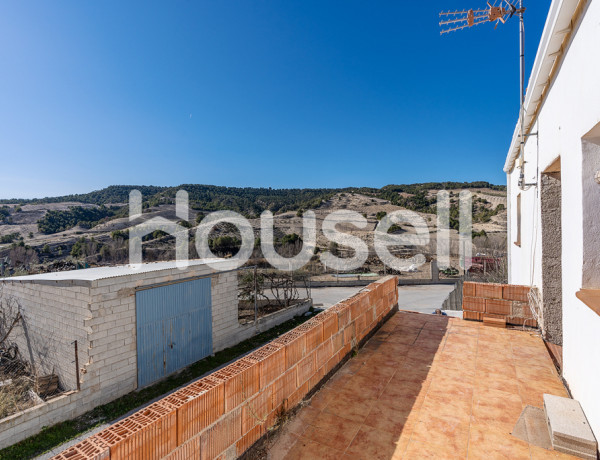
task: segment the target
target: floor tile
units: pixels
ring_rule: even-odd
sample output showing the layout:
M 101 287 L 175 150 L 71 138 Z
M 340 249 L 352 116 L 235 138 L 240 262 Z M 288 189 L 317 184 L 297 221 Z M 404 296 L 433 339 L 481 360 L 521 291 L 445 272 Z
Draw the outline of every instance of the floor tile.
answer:
M 285 437 L 280 437 L 270 450 L 269 458 L 314 459 L 384 459 L 388 460 L 432 458 L 507 459 L 570 458 L 563 454 L 531 446 L 510 434 L 526 403 L 541 407 L 544 393 L 566 395 L 566 391 L 553 366 L 543 343 L 537 334 L 518 330 L 483 328 L 480 324 L 456 319 L 440 319 L 427 315 L 399 312 L 367 344 L 357 356 L 347 362 L 295 417 L 284 426 Z
M 393 434 L 387 431 L 380 430 L 367 426 L 363 425 L 360 429 L 346 452 L 352 456 L 352 458 L 370 460 L 388 460 L 393 457 L 398 447 L 399 439 Z
M 494 459 L 521 460 L 530 459 L 529 445 L 525 442 L 520 440 L 501 430 L 491 428 L 485 425 L 476 425 L 472 424 L 470 430 L 468 453 L 468 459 L 480 459 L 489 460 Z

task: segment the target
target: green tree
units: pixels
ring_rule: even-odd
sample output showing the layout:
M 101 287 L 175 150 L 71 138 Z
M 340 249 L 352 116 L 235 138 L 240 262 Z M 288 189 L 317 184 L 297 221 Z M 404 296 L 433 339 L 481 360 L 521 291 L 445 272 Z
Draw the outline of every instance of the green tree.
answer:
M 299 235 L 295 233 L 291 233 L 293 234 L 286 234 L 286 235 L 282 237 L 281 242 L 282 245 L 292 244 L 296 244 L 297 242 L 301 241 L 301 239 Z

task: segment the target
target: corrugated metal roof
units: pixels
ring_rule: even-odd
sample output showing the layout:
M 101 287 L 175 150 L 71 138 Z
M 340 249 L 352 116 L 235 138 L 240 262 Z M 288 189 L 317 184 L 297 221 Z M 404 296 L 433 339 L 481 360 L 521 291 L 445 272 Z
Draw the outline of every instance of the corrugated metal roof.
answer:
M 103 279 L 137 274 L 178 268 L 175 261 L 144 263 L 139 268 L 135 268 L 131 265 L 125 265 L 106 267 L 99 267 L 84 269 L 47 273 L 32 275 L 20 276 L 0 279 L 0 281 L 7 281 L 11 282 L 24 281 L 93 281 Z M 216 259 L 197 259 L 188 261 L 190 266 L 204 265 L 208 262 L 227 265 L 228 261 L 214 258 Z

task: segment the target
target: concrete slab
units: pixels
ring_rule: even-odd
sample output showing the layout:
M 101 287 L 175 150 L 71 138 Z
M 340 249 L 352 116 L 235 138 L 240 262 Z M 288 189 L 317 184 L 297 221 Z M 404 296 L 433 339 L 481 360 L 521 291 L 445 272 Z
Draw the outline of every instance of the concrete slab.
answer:
M 401 310 L 413 311 L 430 314 L 436 310 L 442 308 L 444 301 L 455 287 L 452 285 L 420 285 L 418 286 L 399 286 L 398 291 L 399 299 L 398 303 Z M 347 298 L 358 292 L 365 287 L 328 287 L 324 288 L 312 288 L 313 306 L 326 309 Z
M 523 410 L 519 419 L 513 430 L 512 435 L 531 444 L 548 450 L 552 449 L 552 444 L 549 433 L 544 410 L 538 407 L 527 405 Z
M 595 438 L 579 402 L 572 399 L 545 394 L 543 396 L 548 426 L 554 449 L 563 452 L 588 458 L 596 458 L 597 446 L 597 442 Z

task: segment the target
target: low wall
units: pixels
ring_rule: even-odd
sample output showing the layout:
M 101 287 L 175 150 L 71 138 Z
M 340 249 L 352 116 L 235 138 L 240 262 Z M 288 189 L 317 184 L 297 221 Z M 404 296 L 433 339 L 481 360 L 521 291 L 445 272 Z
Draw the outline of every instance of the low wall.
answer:
M 278 414 L 295 406 L 333 370 L 353 349 L 364 338 L 380 324 L 398 303 L 397 278 L 391 275 L 374 283 L 353 297 L 341 302 L 250 354 L 177 391 L 59 454 L 54 460 L 79 459 L 151 459 L 166 458 L 173 460 L 193 458 L 212 459 L 217 457 L 234 458 L 241 455 L 277 423 Z
M 312 306 L 312 298 L 303 302 L 273 313 L 261 317 L 254 323 L 240 324 L 236 333 L 231 335 L 227 346 L 233 346 L 254 336 L 268 330 L 294 318 L 294 317 L 305 314 Z
M 528 286 L 522 286 L 503 284 L 464 282 L 463 287 L 463 318 L 470 320 L 483 321 L 484 317 L 506 319 L 507 324 L 531 326 L 532 327 L 537 327 L 537 323 L 530 309 L 528 297 L 530 289 Z

